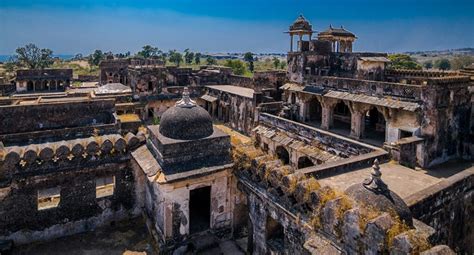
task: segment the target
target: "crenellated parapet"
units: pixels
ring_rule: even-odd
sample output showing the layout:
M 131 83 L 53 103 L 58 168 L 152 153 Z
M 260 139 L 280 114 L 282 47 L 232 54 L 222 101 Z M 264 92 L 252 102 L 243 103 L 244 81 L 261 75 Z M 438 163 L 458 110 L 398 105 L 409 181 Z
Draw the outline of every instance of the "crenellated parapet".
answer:
M 24 146 L 13 146 L 0 148 L 0 180 L 7 180 L 12 178 L 15 174 L 32 173 L 41 173 L 63 169 L 80 164 L 91 164 L 94 162 L 105 162 L 109 160 L 120 158 L 126 160 L 128 156 L 128 152 L 144 142 L 145 138 L 144 134 L 140 132 L 137 136 L 131 133 L 122 136 L 117 134 L 97 136 L 93 136 L 86 138 L 38 144 L 32 144 Z
M 323 254 L 334 250 L 334 246 L 338 247 L 336 250 L 353 254 L 381 254 L 385 253 L 398 254 L 409 254 L 418 253 L 429 250 L 429 252 L 440 250 L 451 252 L 447 246 L 437 246 L 430 250 L 433 244 L 429 242 L 433 232 L 431 228 L 419 221 L 407 222 L 402 214 L 394 210 L 383 210 L 377 207 L 378 200 L 372 204 L 368 204 L 347 193 L 338 191 L 328 186 L 321 186 L 315 178 L 306 176 L 299 171 L 287 165 L 283 165 L 281 161 L 255 148 L 250 144 L 241 144 L 234 147 L 235 166 L 235 173 L 239 179 L 239 188 L 249 196 L 248 204 L 250 213 L 250 221 L 253 225 L 254 250 L 261 252 L 272 252 L 274 248 L 265 236 L 268 227 L 268 218 L 275 220 L 284 230 L 285 238 L 279 251 L 301 249 L 297 252 L 310 252 L 314 254 Z M 378 162 L 375 162 L 371 180 L 368 180 L 361 184 L 370 188 L 382 189 L 382 184 L 378 170 Z M 328 242 L 334 244 L 328 246 L 323 244 Z M 291 232 L 292 238 L 285 236 Z

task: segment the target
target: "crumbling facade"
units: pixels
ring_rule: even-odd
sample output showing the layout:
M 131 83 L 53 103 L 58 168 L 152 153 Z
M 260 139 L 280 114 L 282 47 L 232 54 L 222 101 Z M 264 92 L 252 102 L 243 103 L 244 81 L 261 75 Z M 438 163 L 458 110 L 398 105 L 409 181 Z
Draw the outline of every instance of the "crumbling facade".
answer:
M 27 70 L 17 70 L 16 81 L 16 92 L 39 92 L 60 91 L 64 91 L 68 87 L 69 87 L 72 80 L 72 69 L 31 69 Z
M 132 134 L 122 136 L 119 131 L 120 123 L 115 119 L 114 100 L 94 100 L 77 98 L 79 99 L 66 101 L 60 99 L 47 100 L 28 105 L 1 105 L 0 113 L 2 119 L 0 139 L 2 143 L 0 149 L 1 158 L 0 165 L 0 211 L 1 239 L 10 239 L 17 245 L 37 241 L 42 241 L 87 231 L 111 222 L 126 219 L 132 214 L 138 213 L 135 207 L 134 196 L 133 174 L 129 165 L 130 156 L 129 151 L 135 148 L 139 142 L 138 138 Z
M 273 71 L 257 73 L 251 78 L 233 75 L 229 68 L 208 66 L 195 70 L 188 68 L 166 67 L 157 59 L 107 59 L 101 63 L 100 87 L 64 88 L 68 93 L 47 93 L 50 89 L 28 89 L 28 80 L 18 80 L 17 86 L 27 89 L 0 99 L 0 238 L 0 253 L 5 241 L 16 245 L 47 240 L 93 230 L 113 222 L 143 216 L 158 253 L 185 252 L 202 252 L 221 240 L 239 240 L 239 251 L 254 254 L 447 254 L 472 252 L 473 207 L 474 201 L 472 155 L 472 125 L 472 79 L 467 68 L 462 73 L 388 69 L 387 54 L 352 52 L 356 36 L 343 28 L 330 28 L 313 39 L 312 25 L 301 15 L 289 28 L 291 39 L 287 73 Z M 52 80 L 44 69 L 35 79 Z M 298 40 L 295 48 L 292 41 L 296 35 Z

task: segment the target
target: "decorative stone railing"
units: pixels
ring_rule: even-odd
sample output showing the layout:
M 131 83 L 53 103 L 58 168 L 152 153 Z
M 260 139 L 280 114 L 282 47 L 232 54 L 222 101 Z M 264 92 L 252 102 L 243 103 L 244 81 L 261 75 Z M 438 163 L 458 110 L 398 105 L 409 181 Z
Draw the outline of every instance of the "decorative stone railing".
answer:
M 385 75 L 390 76 L 400 76 L 405 77 L 403 76 L 414 77 L 422 77 L 426 78 L 439 77 L 458 76 L 459 74 L 458 72 L 448 71 L 428 71 L 424 70 L 406 69 L 386 69 L 384 73 Z
M 48 143 L 34 144 L 23 146 L 0 147 L 0 179 L 8 179 L 15 174 L 24 172 L 33 171 L 44 166 L 52 167 L 69 162 L 73 163 L 79 160 L 98 160 L 119 155 L 123 155 L 128 151 L 135 148 L 146 140 L 143 133 L 140 132 L 136 135 L 129 133 L 123 136 L 117 134 L 111 135 L 95 136 L 87 138 L 78 139 Z

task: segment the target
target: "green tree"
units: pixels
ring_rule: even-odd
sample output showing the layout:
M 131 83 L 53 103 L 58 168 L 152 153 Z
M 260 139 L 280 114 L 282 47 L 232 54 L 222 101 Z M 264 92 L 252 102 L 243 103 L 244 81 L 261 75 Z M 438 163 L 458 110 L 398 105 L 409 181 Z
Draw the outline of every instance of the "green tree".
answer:
M 195 60 L 194 60 L 197 65 L 198 65 L 202 62 L 201 61 L 202 54 L 198 52 L 194 54 L 194 56 Z
M 234 74 L 238 75 L 242 75 L 245 73 L 246 67 L 245 69 L 245 65 L 241 60 L 237 60 L 238 59 L 234 60 L 226 60 L 224 66 L 229 67 L 231 68 Z
M 274 57 L 272 61 L 273 61 L 273 65 L 275 69 L 278 69 L 280 66 L 280 60 L 278 58 Z
M 53 64 L 54 60 L 52 56 L 53 52 L 49 49 L 40 49 L 34 44 L 31 43 L 24 46 L 25 47 L 20 47 L 16 49 L 16 55 L 14 55 L 14 58 L 17 59 L 17 63 L 22 66 L 32 69 L 37 69 L 37 68 L 41 69 L 49 67 Z
M 441 70 L 449 70 L 451 68 L 451 64 L 449 60 L 444 58 L 443 59 L 439 59 L 435 61 L 435 67 Z
M 145 58 L 149 58 L 153 56 L 158 56 L 160 51 L 159 50 L 157 47 L 154 47 L 150 45 L 146 45 L 142 47 L 142 50 L 137 53 L 137 56 Z
M 206 60 L 206 64 L 209 65 L 216 65 L 217 63 L 216 59 L 212 58 L 214 57 L 208 56 Z
M 253 53 L 250 52 L 246 52 L 244 55 L 243 59 L 248 63 L 249 70 L 252 72 L 254 71 L 254 57 Z
M 100 62 L 104 59 L 105 59 L 105 54 L 100 50 L 95 50 L 89 57 L 88 61 L 91 66 L 95 66 L 99 65 Z
M 415 60 L 408 55 L 404 54 L 393 54 L 388 56 L 389 60 L 391 61 L 389 67 L 393 69 L 418 69 L 418 70 L 422 68 Z
M 429 69 L 433 68 L 433 64 L 431 60 L 427 60 L 429 61 L 425 61 L 423 64 L 423 66 L 425 69 Z
M 169 61 L 176 64 L 176 66 L 178 66 L 179 68 L 181 61 L 182 63 L 183 58 L 181 53 L 180 53 L 175 50 L 171 50 L 168 55 L 169 57 Z
M 6 72 L 11 73 L 15 71 L 18 66 L 18 61 L 14 55 L 13 57 L 11 57 L 4 63 L 4 67 L 6 71 Z
M 194 58 L 194 53 L 192 52 L 188 49 L 187 48 L 184 52 L 184 58 L 186 63 L 188 64 L 192 64 L 192 62 Z

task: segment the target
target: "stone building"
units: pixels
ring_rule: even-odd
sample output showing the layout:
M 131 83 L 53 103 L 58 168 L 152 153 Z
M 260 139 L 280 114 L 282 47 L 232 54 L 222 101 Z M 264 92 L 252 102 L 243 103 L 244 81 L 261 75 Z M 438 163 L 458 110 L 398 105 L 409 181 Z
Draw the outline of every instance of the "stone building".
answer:
M 178 101 L 175 106 L 167 110 L 163 115 L 159 126 L 148 126 L 149 136 L 147 143 L 132 153 L 136 176 L 142 182 L 139 188 L 140 195 L 137 199 L 144 203 L 145 214 L 159 237 L 160 246 L 163 251 L 173 248 L 186 242 L 189 236 L 209 229 L 215 232 L 225 232 L 231 228 L 232 218 L 232 190 L 235 185 L 235 178 L 232 174 L 232 168 L 233 164 L 230 155 L 230 137 L 226 134 L 213 126 L 211 117 L 208 113 L 189 98 L 189 92 L 185 90 L 182 100 Z
M 16 92 L 39 92 L 60 91 L 64 91 L 68 87 L 69 87 L 72 80 L 72 69 L 31 69 L 27 70 L 17 70 L 16 81 Z
M 32 90 L 0 98 L 0 253 L 4 243 L 22 244 L 53 239 L 96 229 L 114 222 L 142 216 L 158 253 L 215 252 L 221 242 L 233 241 L 243 254 L 439 254 L 472 253 L 474 197 L 474 168 L 472 164 L 472 132 L 472 79 L 469 68 L 460 72 L 434 72 L 388 69 L 386 54 L 351 52 L 355 35 L 342 28 L 321 32 L 315 40 L 311 24 L 300 15 L 288 32 L 292 38 L 286 73 L 275 71 L 257 73 L 251 78 L 233 75 L 229 68 L 209 66 L 194 70 L 187 68 L 165 67 L 157 59 L 107 59 L 101 63 L 100 87 L 67 88 L 65 93 L 36 93 Z M 52 78 L 42 71 L 35 79 L 43 80 Z M 297 47 L 293 47 L 293 36 L 299 37 Z
M 0 131 L 0 216 L 0 239 L 12 240 L 16 245 L 38 241 L 43 241 L 91 230 L 110 222 L 126 219 L 139 212 L 134 206 L 134 194 L 133 173 L 128 165 L 130 158 L 129 151 L 139 144 L 138 138 L 132 134 L 120 135 L 120 124 L 115 115 L 114 100 L 106 99 L 73 98 L 68 99 L 46 99 L 30 101 L 24 100 L 22 104 L 0 105 L 1 126 Z
M 204 95 L 200 97 L 200 103 L 208 112 L 213 118 L 224 123 L 227 123 L 234 129 L 247 134 L 250 134 L 252 129 L 255 125 L 256 107 L 261 101 L 261 93 L 255 93 L 253 89 L 240 87 L 231 85 L 211 85 L 206 87 L 206 91 Z
M 473 154 L 464 140 L 459 138 L 469 135 L 468 127 L 470 107 L 469 78 L 458 73 L 450 73 L 408 70 L 387 70 L 384 65 L 388 62 L 385 54 L 375 53 L 353 53 L 349 51 L 334 51 L 327 44 L 326 38 L 302 42 L 310 46 L 288 54 L 288 77 L 290 82 L 281 87 L 285 90 L 284 100 L 293 111 L 291 118 L 323 129 L 329 130 L 377 145 L 396 145 L 400 139 L 412 137 L 410 155 L 417 155 L 409 164 L 414 166 L 429 167 L 455 157 L 468 157 Z M 395 152 L 401 148 L 394 148 Z

